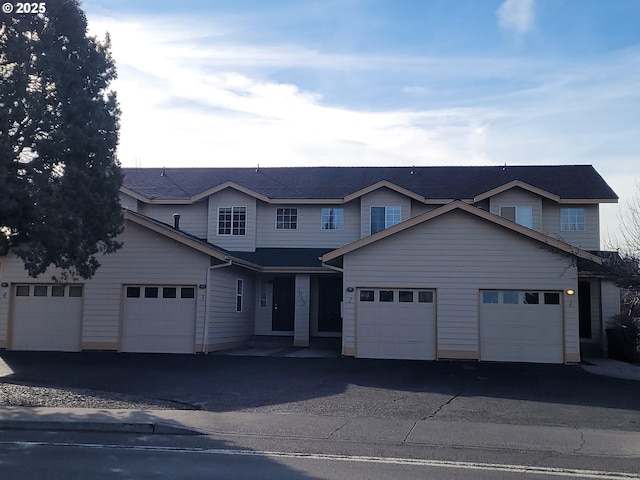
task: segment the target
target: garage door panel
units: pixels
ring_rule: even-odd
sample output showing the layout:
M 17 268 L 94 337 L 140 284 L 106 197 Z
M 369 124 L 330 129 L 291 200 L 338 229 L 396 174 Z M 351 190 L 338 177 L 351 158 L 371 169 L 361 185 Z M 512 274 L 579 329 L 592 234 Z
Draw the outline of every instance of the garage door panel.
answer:
M 44 351 L 79 351 L 81 347 L 82 313 L 82 286 L 77 285 L 29 284 L 15 286 L 13 293 L 12 349 L 17 350 Z
M 122 351 L 144 353 L 193 353 L 195 340 L 196 296 L 183 298 L 180 293 L 184 288 L 192 290 L 196 287 L 166 286 L 127 286 L 125 290 L 122 347 Z M 175 290 L 175 298 L 163 298 L 163 289 Z M 152 290 L 155 296 L 151 298 L 145 298 L 145 290 Z
M 508 299 L 513 302 L 514 291 L 493 291 L 485 298 L 482 291 L 480 297 L 480 346 L 481 360 L 548 363 L 564 363 L 563 314 L 561 304 L 545 304 L 546 298 L 544 294 L 557 292 L 538 292 L 539 304 L 524 304 L 525 292 L 519 292 L 519 304 L 503 303 Z M 498 303 L 484 303 L 488 298 Z
M 426 360 L 435 359 L 435 303 L 418 302 L 418 290 L 415 290 L 413 297 L 403 294 L 404 299 L 413 298 L 413 302 L 400 302 L 399 290 L 394 290 L 392 302 L 380 301 L 380 291 L 392 291 L 388 289 L 363 289 L 369 292 L 373 291 L 375 295 L 366 295 L 371 301 L 360 301 L 361 297 L 358 293 L 356 340 L 357 356 L 365 358 L 422 359 Z M 411 290 L 403 288 L 403 293 Z

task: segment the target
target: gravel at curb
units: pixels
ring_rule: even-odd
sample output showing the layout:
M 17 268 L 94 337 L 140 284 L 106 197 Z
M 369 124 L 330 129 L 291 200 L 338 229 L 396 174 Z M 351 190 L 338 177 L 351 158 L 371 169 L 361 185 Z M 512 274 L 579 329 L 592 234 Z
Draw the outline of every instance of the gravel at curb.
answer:
M 84 389 L 43 387 L 11 383 L 0 382 L 0 407 L 56 407 L 79 408 L 118 409 L 147 410 L 153 409 L 158 410 L 170 409 L 175 410 L 191 410 L 196 408 L 181 403 L 165 400 L 145 398 L 109 392 Z

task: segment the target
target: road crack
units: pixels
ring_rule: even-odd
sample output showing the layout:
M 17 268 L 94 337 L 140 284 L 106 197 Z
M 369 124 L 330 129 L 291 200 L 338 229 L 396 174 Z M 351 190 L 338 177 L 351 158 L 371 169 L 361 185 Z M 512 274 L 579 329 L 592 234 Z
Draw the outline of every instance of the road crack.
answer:
M 426 416 L 415 421 L 409 432 L 408 432 L 403 441 L 405 444 L 409 438 L 419 422 L 432 419 L 437 415 L 438 415 L 443 408 L 450 404 L 464 392 L 461 391 L 456 393 L 450 398 L 437 407 L 430 415 Z
M 342 429 L 351 422 L 349 421 L 351 420 L 345 420 L 343 424 L 334 429 L 327 437 L 327 439 L 331 439 L 333 435 L 340 431 Z
M 443 408 L 450 404 L 464 392 L 460 391 L 454 395 L 445 402 L 436 408 L 436 410 L 428 416 L 420 420 L 426 420 L 431 419 L 438 415 Z

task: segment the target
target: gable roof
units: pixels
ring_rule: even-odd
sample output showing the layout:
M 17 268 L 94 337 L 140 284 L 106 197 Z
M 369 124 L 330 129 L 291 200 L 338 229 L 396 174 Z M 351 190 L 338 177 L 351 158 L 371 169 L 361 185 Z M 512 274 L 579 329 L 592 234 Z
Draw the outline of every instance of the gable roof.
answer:
M 377 188 L 385 186 L 400 192 L 412 193 L 411 197 L 425 201 L 464 199 L 468 201 L 512 182 L 519 182 L 564 200 L 570 199 L 595 202 L 616 202 L 618 197 L 591 165 L 565 165 L 561 166 L 517 166 L 453 167 L 292 167 L 268 168 L 124 168 L 123 192 L 132 194 L 143 201 L 156 202 L 195 202 L 222 188 L 235 188 L 267 201 L 289 200 L 302 201 L 306 200 L 343 202 Z
M 562 241 L 530 229 L 481 209 L 470 205 L 462 201 L 456 200 L 443 206 L 409 219 L 401 223 L 372 235 L 365 237 L 325 254 L 320 258 L 323 264 L 328 264 L 344 255 L 368 245 L 448 213 L 455 210 L 463 211 L 554 248 L 558 250 L 601 265 L 604 260 L 598 256 Z

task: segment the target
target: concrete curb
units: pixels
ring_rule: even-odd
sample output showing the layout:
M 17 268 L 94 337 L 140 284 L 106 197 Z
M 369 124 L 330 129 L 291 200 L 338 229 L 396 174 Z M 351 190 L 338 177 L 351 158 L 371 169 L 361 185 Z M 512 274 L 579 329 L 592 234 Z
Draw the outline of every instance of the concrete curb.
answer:
M 117 421 L 107 421 L 103 422 L 87 421 L 50 421 L 46 420 L 42 421 L 34 420 L 0 420 L 0 430 L 53 431 L 93 432 L 112 433 L 152 434 L 167 435 L 202 435 L 202 433 L 193 429 L 160 423 L 133 423 Z

